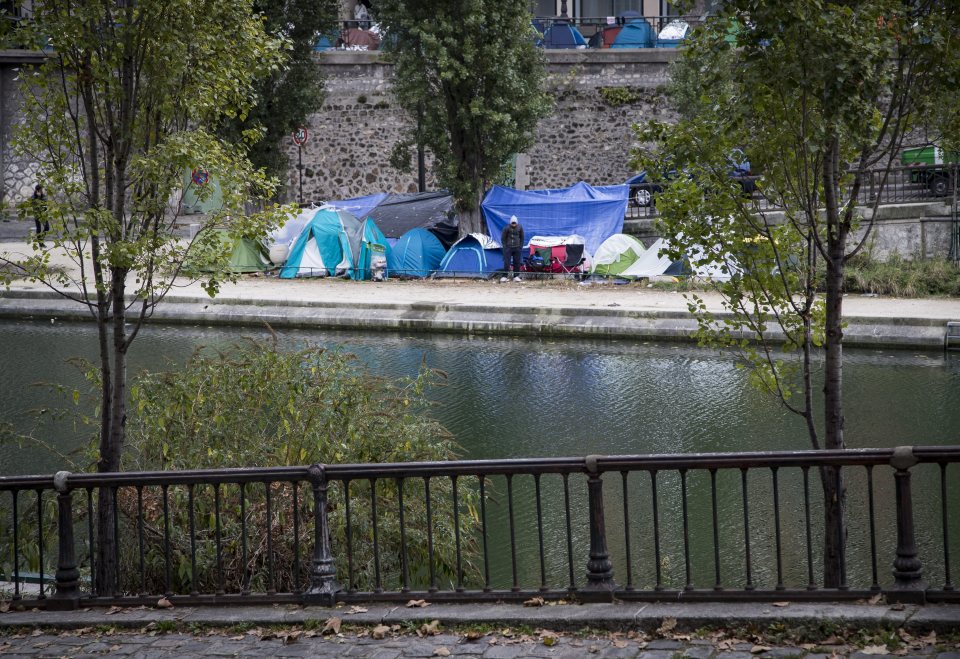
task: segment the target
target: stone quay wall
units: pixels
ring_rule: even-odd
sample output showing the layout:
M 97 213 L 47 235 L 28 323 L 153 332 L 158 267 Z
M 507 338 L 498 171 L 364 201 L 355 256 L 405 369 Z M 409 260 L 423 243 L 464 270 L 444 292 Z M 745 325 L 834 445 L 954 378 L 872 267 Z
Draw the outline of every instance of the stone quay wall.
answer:
M 639 50 L 547 51 L 548 87 L 555 101 L 554 111 L 538 123 L 535 146 L 517 159 L 517 187 L 540 188 L 564 187 L 581 180 L 597 185 L 620 184 L 630 176 L 629 151 L 635 142 L 631 125 L 651 118 L 664 119 L 670 116 L 661 87 L 668 81 L 667 67 L 677 51 L 661 49 Z M 382 192 L 412 192 L 418 189 L 414 162 L 409 173 L 400 172 L 389 165 L 390 152 L 403 133 L 413 128 L 409 118 L 395 103 L 391 94 L 392 66 L 383 62 L 378 52 L 330 51 L 317 56 L 327 78 L 324 105 L 307 123 L 310 136 L 300 155 L 291 139 L 288 144 L 292 165 L 287 182 L 288 198 L 296 199 L 299 191 L 298 156 L 302 156 L 304 201 L 351 197 Z M 427 155 L 428 187 L 434 187 Z

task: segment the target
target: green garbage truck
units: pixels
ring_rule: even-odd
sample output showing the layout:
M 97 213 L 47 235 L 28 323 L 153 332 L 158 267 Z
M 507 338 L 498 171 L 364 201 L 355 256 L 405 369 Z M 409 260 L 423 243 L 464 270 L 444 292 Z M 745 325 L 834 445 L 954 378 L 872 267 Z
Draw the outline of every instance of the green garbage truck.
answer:
M 905 166 L 923 166 L 923 168 L 912 172 L 910 176 L 911 182 L 924 184 L 929 188 L 934 197 L 943 197 L 949 195 L 952 190 L 951 170 L 956 171 L 956 165 L 960 164 L 960 151 L 945 152 L 942 147 L 932 145 L 905 149 L 901 156 L 901 163 Z

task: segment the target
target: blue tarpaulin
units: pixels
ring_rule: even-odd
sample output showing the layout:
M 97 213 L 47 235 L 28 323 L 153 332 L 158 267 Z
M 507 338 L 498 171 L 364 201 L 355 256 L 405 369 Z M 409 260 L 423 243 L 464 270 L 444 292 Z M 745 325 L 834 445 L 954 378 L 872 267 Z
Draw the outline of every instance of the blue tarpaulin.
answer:
M 366 219 L 370 215 L 371 211 L 375 208 L 389 196 L 387 193 L 379 193 L 371 195 L 343 200 L 331 200 L 325 203 L 339 209 L 348 211 L 360 220 Z
M 482 203 L 482 208 L 490 235 L 497 240 L 513 214 L 518 217 L 527 239 L 534 236 L 566 236 L 575 234 L 583 237 L 587 252 L 593 254 L 603 241 L 610 236 L 622 232 L 624 218 L 629 196 L 629 185 L 620 185 L 593 187 L 582 181 L 568 188 L 549 190 L 531 190 L 523 191 L 496 186 L 491 189 Z

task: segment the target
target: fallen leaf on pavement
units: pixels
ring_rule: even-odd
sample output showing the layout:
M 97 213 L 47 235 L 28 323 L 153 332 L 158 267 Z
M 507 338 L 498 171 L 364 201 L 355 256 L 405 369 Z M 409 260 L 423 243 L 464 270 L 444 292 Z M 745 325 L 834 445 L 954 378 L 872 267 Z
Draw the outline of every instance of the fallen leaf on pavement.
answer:
M 383 625 L 378 625 L 372 629 L 371 635 L 375 639 L 379 640 L 385 638 L 386 634 L 390 632 L 390 627 Z
M 123 607 L 119 606 L 111 606 L 105 613 L 105 615 L 110 615 L 115 614 L 123 610 Z
M 326 621 L 325 625 L 321 631 L 321 634 L 336 634 L 340 632 L 341 625 L 342 623 L 342 619 L 338 617 L 332 617 Z
M 533 597 L 523 602 L 523 605 L 527 607 L 541 607 L 545 605 L 545 600 L 541 597 Z
M 868 603 L 872 605 L 874 605 L 878 604 L 882 601 L 883 597 L 882 593 L 878 593 L 872 597 L 868 599 Z
M 344 613 L 347 614 L 345 615 L 364 613 L 368 612 L 368 609 L 363 607 L 357 606 L 352 606 L 350 610 Z
M 677 623 L 676 618 L 669 617 L 663 619 L 661 625 L 657 631 L 660 634 L 666 634 L 672 631 L 676 627 Z
M 435 635 L 439 633 L 440 624 L 440 620 L 434 620 L 427 624 L 423 624 L 418 630 L 418 634 L 422 636 L 430 636 Z
M 873 645 L 869 646 L 865 646 L 861 651 L 863 654 L 874 655 L 888 655 L 889 651 L 885 645 Z
M 772 649 L 768 646 L 760 645 L 759 644 L 754 646 L 750 649 L 751 654 L 760 654 Z
M 438 656 L 447 657 L 451 655 L 450 649 L 441 646 L 435 649 L 432 656 Z
M 174 606 L 170 600 L 164 597 L 159 600 L 156 605 L 157 608 L 161 608 L 166 609 L 173 608 Z
M 772 605 L 775 607 L 786 607 L 790 605 L 790 602 L 786 601 L 781 601 L 777 602 L 773 602 Z
M 10 608 L 10 604 L 7 602 L 0 602 L 0 613 L 5 613 L 9 612 Z
M 611 644 L 615 647 L 620 649 L 625 648 L 628 646 L 628 642 L 624 640 L 616 640 Z
M 406 605 L 407 608 L 421 608 L 426 607 L 430 605 L 428 601 L 422 600 L 409 600 Z
M 477 631 L 469 631 L 464 634 L 465 640 L 470 641 L 474 641 L 479 639 L 484 635 Z

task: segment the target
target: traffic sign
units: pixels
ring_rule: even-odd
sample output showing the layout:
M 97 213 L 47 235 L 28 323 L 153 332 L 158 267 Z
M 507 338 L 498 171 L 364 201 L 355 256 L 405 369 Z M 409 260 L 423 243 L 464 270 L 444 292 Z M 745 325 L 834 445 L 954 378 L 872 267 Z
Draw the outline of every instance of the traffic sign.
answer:
M 294 131 L 293 135 L 293 139 L 294 143 L 298 146 L 302 146 L 308 141 L 309 135 L 308 131 L 306 127 L 299 127 Z
M 209 174 L 207 170 L 201 168 L 193 169 L 191 176 L 192 181 L 195 185 L 200 186 L 206 185 L 209 181 Z

